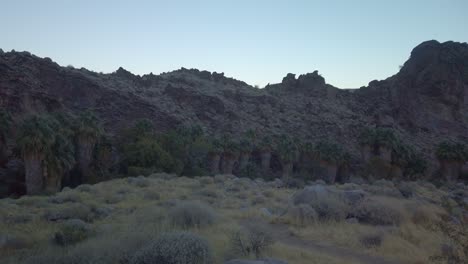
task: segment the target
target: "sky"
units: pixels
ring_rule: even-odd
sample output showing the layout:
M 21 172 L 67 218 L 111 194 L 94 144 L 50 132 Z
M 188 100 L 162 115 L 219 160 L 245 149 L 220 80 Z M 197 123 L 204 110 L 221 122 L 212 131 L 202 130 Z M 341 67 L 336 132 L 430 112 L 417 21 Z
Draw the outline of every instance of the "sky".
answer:
M 0 0 L 0 48 L 4 50 L 28 51 L 40 57 L 49 57 L 63 66 L 72 65 L 78 68 L 84 67 L 97 72 L 113 72 L 120 66 L 136 74 L 168 72 L 182 67 L 221 72 L 228 76 L 262 87 L 269 83 L 279 83 L 287 73 L 302 74 L 318 70 L 328 83 L 341 88 L 358 88 L 375 79 L 384 79 L 396 73 L 401 65 L 408 59 L 412 49 L 422 42 L 428 40 L 468 42 L 468 0 L 329 0 L 325 1 L 303 0 L 201 0 L 195 1 L 169 0 L 165 1 L 45 0 Z

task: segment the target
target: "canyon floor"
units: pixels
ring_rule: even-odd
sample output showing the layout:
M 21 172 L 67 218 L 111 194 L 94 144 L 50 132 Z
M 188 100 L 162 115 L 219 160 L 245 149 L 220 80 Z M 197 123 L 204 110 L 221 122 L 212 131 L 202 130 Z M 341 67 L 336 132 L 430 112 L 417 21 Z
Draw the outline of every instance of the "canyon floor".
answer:
M 121 178 L 92 185 L 81 185 L 74 189 L 66 188 L 53 196 L 25 196 L 19 199 L 0 199 L 0 263 L 131 263 L 132 254 L 164 232 L 183 230 L 195 234 L 207 241 L 214 263 L 225 263 L 232 259 L 270 258 L 291 263 L 462 263 L 452 261 L 466 261 L 465 256 L 468 241 L 466 228 L 468 187 L 462 184 L 438 187 L 426 182 L 394 182 L 382 180 L 369 184 L 352 183 L 329 185 L 318 182 L 309 183 L 305 188 L 291 189 L 282 187 L 279 180 L 268 182 L 226 175 L 207 176 L 190 178 L 166 174 L 153 174 L 148 177 Z M 249 238 L 256 236 L 268 242 L 256 251 L 240 250 L 236 238 L 240 238 L 244 235 Z M 277 263 L 273 262 L 251 262 L 256 263 Z

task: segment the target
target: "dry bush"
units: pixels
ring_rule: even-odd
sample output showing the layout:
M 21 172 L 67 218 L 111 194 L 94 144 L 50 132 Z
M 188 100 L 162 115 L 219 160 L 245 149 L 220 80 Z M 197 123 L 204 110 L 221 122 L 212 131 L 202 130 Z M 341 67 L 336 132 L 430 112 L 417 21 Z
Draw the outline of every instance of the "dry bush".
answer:
M 415 203 L 408 206 L 408 210 L 412 213 L 411 218 L 412 222 L 416 224 L 424 227 L 430 230 L 434 230 L 438 228 L 438 226 L 442 220 L 442 217 L 446 216 L 446 212 L 440 207 L 435 205 L 424 203 Z
M 272 237 L 260 226 L 256 226 L 248 230 L 238 230 L 233 232 L 230 237 L 232 252 L 235 256 L 249 257 L 253 256 L 258 259 L 263 256 L 266 251 L 273 245 L 274 241 Z
M 369 248 L 376 248 L 380 247 L 384 239 L 384 234 L 381 232 L 377 233 L 375 233 L 362 235 L 359 239 L 360 242 L 364 247 Z
M 85 221 L 89 221 L 93 219 L 93 214 L 91 209 L 89 206 L 79 203 L 74 203 L 72 204 L 65 204 L 55 207 L 47 209 L 44 214 L 45 219 L 49 221 L 55 221 L 71 219 L 79 219 Z
M 127 178 L 127 182 L 132 185 L 134 186 L 141 187 L 147 187 L 151 185 L 151 183 L 146 177 L 142 176 L 137 176 L 139 177 L 131 177 Z
M 86 239 L 90 234 L 90 227 L 86 223 L 81 220 L 77 219 L 70 219 L 62 224 L 61 228 L 54 234 L 54 239 L 56 243 L 62 246 L 68 246 L 72 244 L 77 243 Z
M 199 180 L 200 185 L 204 186 L 205 185 L 209 185 L 214 183 L 214 181 L 213 177 L 203 176 L 204 177 L 200 177 Z
M 82 200 L 82 198 L 78 192 L 72 191 L 68 191 L 66 192 L 61 192 L 49 198 L 49 201 L 50 203 L 61 204 L 69 202 L 75 203 L 83 201 Z
M 357 207 L 353 213 L 354 216 L 359 219 L 360 222 L 375 225 L 399 225 L 403 221 L 405 213 L 399 200 L 381 197 L 373 197 L 365 200 Z
M 288 210 L 286 214 L 287 215 L 282 216 L 280 220 L 281 221 L 285 223 L 297 226 L 306 226 L 317 223 L 318 219 L 318 215 L 316 211 L 309 205 L 305 204 L 298 204 L 300 205 L 291 206 Z
M 314 200 L 309 203 L 312 208 L 317 212 L 318 216 L 321 221 L 343 221 L 347 217 L 349 210 L 349 206 L 337 197 L 329 196 L 319 200 Z
M 143 192 L 143 198 L 146 200 L 160 200 L 161 198 L 161 196 L 159 192 L 155 190 L 151 189 L 145 189 Z
M 206 227 L 212 225 L 216 221 L 217 217 L 215 211 L 209 206 L 200 202 L 196 201 L 186 201 L 178 204 L 169 212 L 169 216 L 171 223 L 179 227 L 183 228 L 202 227 Z
M 207 241 L 197 235 L 186 232 L 177 232 L 175 233 L 168 233 L 160 235 L 157 239 L 140 249 L 135 254 L 130 260 L 129 264 L 152 264 L 156 263 L 161 264 L 208 264 L 212 263 L 212 253 Z

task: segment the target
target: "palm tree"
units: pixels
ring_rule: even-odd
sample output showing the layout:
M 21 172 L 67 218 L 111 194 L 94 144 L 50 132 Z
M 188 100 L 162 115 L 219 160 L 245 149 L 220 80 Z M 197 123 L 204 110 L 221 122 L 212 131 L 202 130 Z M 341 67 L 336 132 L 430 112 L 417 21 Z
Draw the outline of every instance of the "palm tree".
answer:
M 260 152 L 261 162 L 261 166 L 264 173 L 269 172 L 270 168 L 271 159 L 272 153 L 272 148 L 273 144 L 272 140 L 270 136 L 265 136 L 261 141 L 259 144 L 258 148 Z
M 9 134 L 12 121 L 12 119 L 9 113 L 3 110 L 0 110 L 0 164 L 3 164 L 6 160 L 7 152 L 6 154 L 7 148 L 7 143 L 6 141 Z
M 63 131 L 59 131 L 55 135 L 54 143 L 48 153 L 45 160 L 46 168 L 44 171 L 47 173 L 45 179 L 46 179 L 45 190 L 49 193 L 55 193 L 61 189 L 61 185 L 62 179 L 64 174 L 72 169 L 75 164 L 75 148 L 71 140 L 70 141 L 71 137 L 67 137 L 67 134 L 63 133 Z
M 297 160 L 298 152 L 297 145 L 292 139 L 285 135 L 281 135 L 278 140 L 276 152 L 278 153 L 280 160 L 282 168 L 282 175 L 283 181 L 288 182 L 292 172 L 293 168 L 293 163 Z
M 26 190 L 28 194 L 37 194 L 42 191 L 44 182 L 43 179 L 43 165 L 46 156 L 54 143 L 54 130 L 48 117 L 35 115 L 24 119 L 19 128 L 19 134 L 17 142 L 21 152 L 24 161 L 25 171 L 25 178 Z
M 113 143 L 110 138 L 106 135 L 102 135 L 97 144 L 95 154 L 93 168 L 99 177 L 106 177 L 109 172 L 111 168 L 114 164 L 114 147 Z
M 361 158 L 365 163 L 369 162 L 374 152 L 375 146 L 375 137 L 376 139 L 375 130 L 373 129 L 368 128 L 363 130 L 359 136 L 359 142 L 361 149 L 360 148 L 361 154 Z
M 334 183 L 336 179 L 339 164 L 342 162 L 345 156 L 345 153 L 341 146 L 333 142 L 324 140 L 317 143 L 314 148 L 314 154 L 315 158 L 319 161 L 322 169 L 322 176 L 327 183 Z
M 222 145 L 220 140 L 215 138 L 210 142 L 208 152 L 208 158 L 210 174 L 213 175 L 219 174 L 220 168 L 220 164 L 222 149 L 223 151 Z
M 245 138 L 240 141 L 239 146 L 240 153 L 239 158 L 239 169 L 241 170 L 245 168 L 247 166 L 250 159 L 253 146 L 251 142 Z
M 82 180 L 86 180 L 91 175 L 90 166 L 93 157 L 93 153 L 96 144 L 99 137 L 103 132 L 99 121 L 95 115 L 91 112 L 88 111 L 81 114 L 77 120 L 76 128 L 75 130 L 76 134 L 77 152 L 77 162 L 82 176 Z
M 51 128 L 54 130 L 54 142 L 47 154 L 44 163 L 44 173 L 46 182 L 45 187 L 46 192 L 50 193 L 54 193 L 60 190 L 63 176 L 73 168 L 76 162 L 75 157 L 75 147 L 72 141 L 74 135 L 73 126 L 75 120 L 74 117 L 64 112 L 56 112 L 51 115 L 49 119 Z
M 380 159 L 388 163 L 390 163 L 392 159 L 392 153 L 394 149 L 398 143 L 398 138 L 395 134 L 394 131 L 388 128 L 368 128 L 363 131 L 360 136 L 359 140 L 361 147 L 361 151 L 362 159 L 366 162 L 370 161 L 373 155 L 377 155 Z
M 445 141 L 440 143 L 437 147 L 436 151 L 436 155 L 439 161 L 441 174 L 445 177 L 448 182 L 455 182 L 460 176 L 463 164 L 468 160 L 468 149 L 463 143 L 449 141 Z
M 231 139 L 229 135 L 224 135 L 222 139 L 223 154 L 222 167 L 222 172 L 225 174 L 232 174 L 235 163 L 239 152 L 239 148 L 238 144 Z

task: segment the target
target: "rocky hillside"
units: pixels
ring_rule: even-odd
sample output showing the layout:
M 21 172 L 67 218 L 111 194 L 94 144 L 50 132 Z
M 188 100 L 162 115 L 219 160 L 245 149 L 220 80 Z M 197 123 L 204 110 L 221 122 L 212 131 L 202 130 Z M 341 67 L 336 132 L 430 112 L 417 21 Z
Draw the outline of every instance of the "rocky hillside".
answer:
M 27 113 L 60 110 L 74 112 L 93 108 L 103 121 L 108 131 L 116 131 L 131 124 L 136 118 L 150 118 L 160 130 L 166 130 L 180 124 L 200 124 L 211 134 L 230 132 L 237 135 L 251 128 L 266 134 L 276 134 L 285 133 L 313 141 L 322 138 L 331 138 L 347 146 L 351 152 L 357 154 L 357 135 L 362 127 L 374 125 L 393 127 L 405 141 L 413 144 L 419 149 L 431 153 L 435 143 L 444 138 L 468 139 L 468 43 L 427 41 L 421 44 L 412 51 L 410 58 L 397 74 L 385 80 L 370 82 L 368 86 L 355 90 L 341 90 L 327 83 L 317 71 L 299 76 L 288 74 L 281 83 L 269 85 L 263 89 L 257 89 L 241 81 L 225 77 L 223 73 L 210 72 L 183 68 L 179 70 L 159 75 L 148 74 L 141 76 L 135 75 L 122 68 L 111 74 L 96 73 L 83 68 L 62 67 L 48 58 L 40 58 L 27 52 L 0 52 L 0 107 L 5 108 L 17 116 Z

